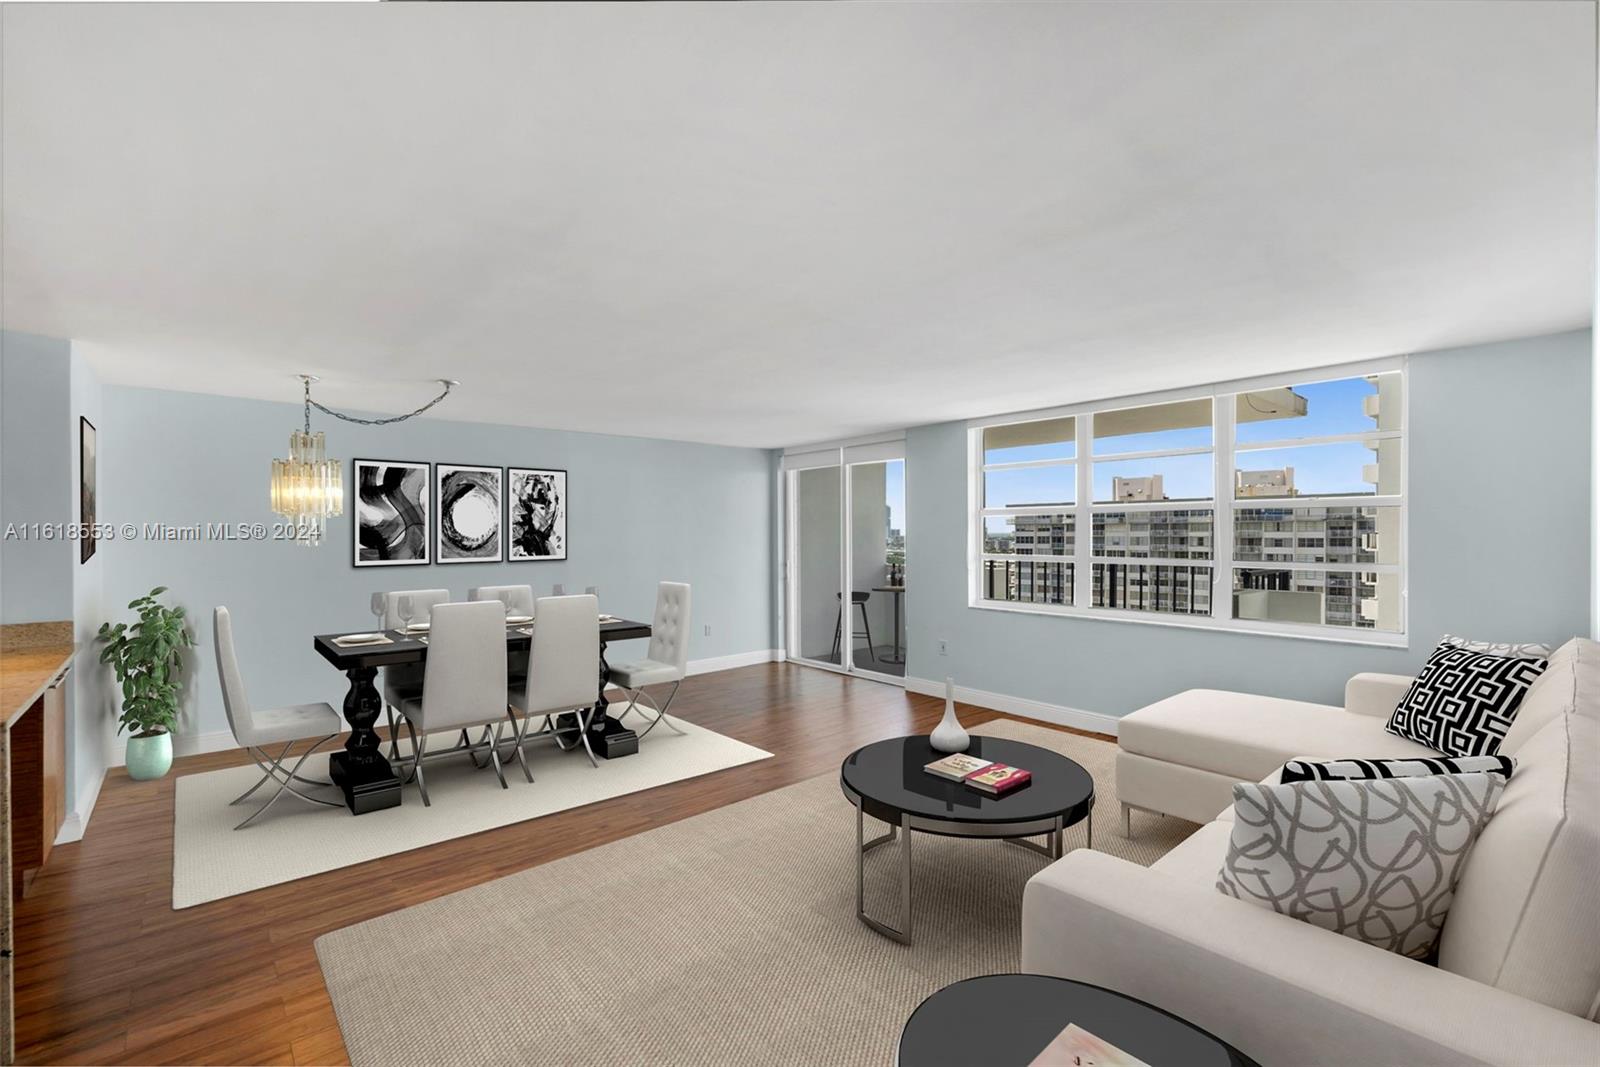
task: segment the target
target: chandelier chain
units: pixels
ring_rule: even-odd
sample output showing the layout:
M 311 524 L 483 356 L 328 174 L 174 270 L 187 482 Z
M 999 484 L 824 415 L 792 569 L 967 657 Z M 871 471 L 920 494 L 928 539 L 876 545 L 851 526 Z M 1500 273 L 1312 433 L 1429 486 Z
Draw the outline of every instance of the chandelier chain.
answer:
M 361 418 L 336 411 L 310 398 L 310 381 L 305 382 L 305 420 L 306 432 L 310 433 L 310 410 L 313 406 L 325 414 L 347 422 L 363 425 L 385 425 L 407 420 L 423 414 L 448 396 L 455 383 L 445 380 L 442 393 L 411 412 L 393 416 L 370 419 Z

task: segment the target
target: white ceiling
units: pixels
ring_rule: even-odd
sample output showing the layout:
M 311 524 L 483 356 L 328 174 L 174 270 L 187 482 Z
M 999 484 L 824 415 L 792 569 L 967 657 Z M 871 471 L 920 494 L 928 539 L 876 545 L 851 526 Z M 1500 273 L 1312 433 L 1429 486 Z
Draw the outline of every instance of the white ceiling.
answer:
M 1595 223 L 1594 9 L 1589 3 L 1236 3 L 537 5 L 8 4 L 3 8 L 3 313 L 8 327 L 81 340 L 108 381 L 295 401 L 298 371 L 321 373 L 325 402 L 394 412 L 420 404 L 441 375 L 464 380 L 438 416 L 768 446 L 1581 326 L 1590 320 Z

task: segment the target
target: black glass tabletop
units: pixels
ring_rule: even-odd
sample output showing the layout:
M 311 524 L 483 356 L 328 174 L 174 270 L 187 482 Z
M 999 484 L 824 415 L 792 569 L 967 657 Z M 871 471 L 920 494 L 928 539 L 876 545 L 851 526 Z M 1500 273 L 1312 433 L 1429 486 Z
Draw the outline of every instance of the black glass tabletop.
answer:
M 941 778 L 924 769 L 945 754 L 935 751 L 926 736 L 913 736 L 877 742 L 859 749 L 846 758 L 841 767 L 841 784 L 848 792 L 860 797 L 865 811 L 877 818 L 894 823 L 902 813 L 925 819 L 964 824 L 1000 824 L 1029 822 L 1061 816 L 1066 827 L 1087 816 L 1094 799 L 1094 783 L 1088 772 L 1073 760 L 1044 748 L 1012 740 L 974 735 L 966 754 L 1030 771 L 1030 782 L 1002 796 L 989 795 L 960 782 Z
M 924 1000 L 904 1026 L 899 1046 L 899 1067 L 929 1067 L 948 1064 L 987 1064 L 996 1067 L 1024 1067 L 1071 1023 L 1154 1067 L 1253 1067 L 1253 1061 L 1211 1034 L 1160 1008 L 1098 986 L 1049 976 L 1009 974 L 986 976 L 953 983 Z

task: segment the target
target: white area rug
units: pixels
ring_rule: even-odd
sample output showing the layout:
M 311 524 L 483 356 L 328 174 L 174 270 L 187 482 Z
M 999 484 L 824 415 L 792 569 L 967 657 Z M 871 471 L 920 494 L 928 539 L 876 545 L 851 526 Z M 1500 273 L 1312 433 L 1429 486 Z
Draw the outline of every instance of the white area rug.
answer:
M 233 829 L 255 806 L 271 785 L 237 806 L 228 803 L 261 777 L 254 765 L 183 776 L 176 781 L 174 840 L 173 909 L 181 909 L 615 797 L 771 757 L 769 752 L 675 718 L 686 733 L 678 736 L 663 724 L 641 741 L 639 753 L 592 767 L 582 751 L 561 752 L 549 741 L 527 747 L 535 784 L 529 785 L 514 760 L 504 768 L 509 788 L 501 790 L 491 768 L 475 769 L 466 755 L 428 762 L 424 770 L 432 806 L 424 807 L 414 784 L 406 787 L 400 807 L 354 817 L 345 809 L 310 805 L 289 795 L 244 830 Z M 326 779 L 326 759 L 320 753 L 308 760 L 301 774 Z M 436 750 L 450 746 L 455 736 L 430 739 Z M 316 795 L 338 798 L 337 790 L 322 789 Z

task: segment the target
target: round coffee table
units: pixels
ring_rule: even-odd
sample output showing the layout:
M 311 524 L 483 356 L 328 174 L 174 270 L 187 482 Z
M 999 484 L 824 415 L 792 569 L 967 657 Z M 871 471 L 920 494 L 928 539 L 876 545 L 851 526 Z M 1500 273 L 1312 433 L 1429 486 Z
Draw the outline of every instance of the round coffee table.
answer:
M 1189 1067 L 1255 1067 L 1254 1061 L 1211 1034 L 1151 1004 L 1093 985 L 1049 976 L 1008 974 L 973 978 L 946 986 L 923 1001 L 905 1024 L 898 1047 L 896 1067 L 923 1067 L 958 1063 L 987 1064 L 996 1067 L 1026 1067 L 1068 1024 L 1074 1024 L 1154 1067 L 1180 1063 Z
M 973 736 L 966 754 L 1030 771 L 1031 782 L 1002 796 L 992 796 L 960 783 L 935 776 L 923 768 L 945 755 L 933 749 L 926 735 L 880 741 L 857 750 L 843 761 L 840 776 L 842 791 L 857 808 L 857 916 L 868 928 L 907 945 L 911 936 L 911 831 L 947 836 L 1006 839 L 1053 859 L 1061 857 L 1063 829 L 1084 820 L 1087 845 L 1092 847 L 1092 809 L 1095 798 L 1093 779 L 1083 767 L 1059 753 L 1021 742 L 1001 738 Z M 867 916 L 864 906 L 864 858 L 867 851 L 894 840 L 904 830 L 901 888 L 903 930 Z M 868 841 L 863 839 L 865 815 L 889 824 L 888 833 Z M 1048 836 L 1048 847 L 1020 839 L 1040 835 Z

